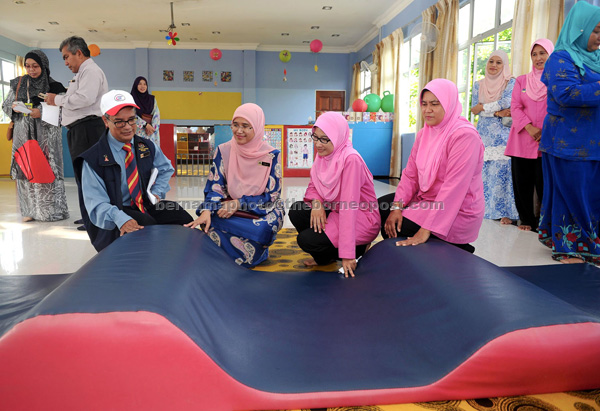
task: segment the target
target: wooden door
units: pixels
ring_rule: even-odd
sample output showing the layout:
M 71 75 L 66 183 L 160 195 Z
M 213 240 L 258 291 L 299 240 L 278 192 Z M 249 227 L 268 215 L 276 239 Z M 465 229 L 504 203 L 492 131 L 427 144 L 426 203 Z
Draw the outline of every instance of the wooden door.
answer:
M 329 111 L 345 111 L 345 91 L 321 91 L 317 90 L 316 93 L 316 119 L 324 112 Z

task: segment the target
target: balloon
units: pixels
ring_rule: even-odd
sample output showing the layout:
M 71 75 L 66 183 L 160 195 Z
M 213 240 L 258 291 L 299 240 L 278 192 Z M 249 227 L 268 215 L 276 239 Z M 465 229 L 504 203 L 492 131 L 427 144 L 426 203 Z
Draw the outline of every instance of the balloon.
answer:
M 394 110 L 394 95 L 392 94 L 388 91 L 384 91 L 383 95 L 384 95 L 383 99 L 381 101 L 381 110 L 384 112 L 393 112 Z
M 95 44 L 90 44 L 88 47 L 91 56 L 94 57 L 95 57 L 101 54 L 101 51 L 99 47 Z
M 320 40 L 316 39 L 312 41 L 311 40 L 310 47 L 311 52 L 317 53 L 322 50 L 323 44 Z
M 367 106 L 367 111 L 370 112 L 378 112 L 381 106 L 381 98 L 376 94 L 369 94 L 364 97 L 364 101 L 366 102 Z
M 362 99 L 357 99 L 353 102 L 352 107 L 352 109 L 356 112 L 365 112 L 367 109 L 367 103 Z
M 222 51 L 217 48 L 214 48 L 210 50 L 210 58 L 216 61 L 222 58 Z
M 286 63 L 290 61 L 291 59 L 291 53 L 287 50 L 282 50 L 279 54 L 279 58 L 281 62 Z

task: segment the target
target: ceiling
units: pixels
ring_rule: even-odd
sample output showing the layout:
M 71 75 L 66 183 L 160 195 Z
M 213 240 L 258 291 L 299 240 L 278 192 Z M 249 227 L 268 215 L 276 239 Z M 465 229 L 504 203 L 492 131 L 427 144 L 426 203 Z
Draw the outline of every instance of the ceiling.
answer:
M 379 35 L 379 29 L 414 0 L 173 0 L 174 23 L 180 40 L 175 47 L 193 49 L 197 48 L 248 49 L 275 51 L 286 49 L 293 51 L 308 51 L 310 40 L 319 39 L 324 43 L 323 52 L 336 52 L 345 53 L 359 50 L 369 41 Z M 78 35 L 84 38 L 88 44 L 96 44 L 101 48 L 170 48 L 165 39 L 166 33 L 158 30 L 167 30 L 171 23 L 171 2 L 166 0 L 105 0 L 101 1 L 79 0 L 0 0 L 0 35 L 30 47 L 50 48 L 57 47 L 63 39 L 72 35 Z M 331 10 L 324 10 L 323 6 L 331 6 Z

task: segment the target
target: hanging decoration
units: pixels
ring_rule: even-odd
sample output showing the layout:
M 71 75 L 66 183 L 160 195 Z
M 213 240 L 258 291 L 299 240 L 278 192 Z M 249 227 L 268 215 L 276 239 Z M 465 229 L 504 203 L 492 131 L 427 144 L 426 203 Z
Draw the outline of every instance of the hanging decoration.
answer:
M 215 61 L 217 61 L 222 58 L 222 53 L 220 49 L 216 48 L 214 48 L 210 50 L 210 58 Z
M 90 44 L 88 47 L 91 57 L 95 57 L 101 54 L 101 51 L 98 45 L 94 44 Z
M 318 54 L 321 50 L 323 46 L 323 44 L 320 40 L 316 39 L 312 41 L 311 40 L 310 47 L 311 52 L 315 53 L 315 63 L 314 68 L 315 72 L 318 72 L 317 57 L 317 52 Z
M 287 50 L 283 50 L 279 53 L 279 57 L 280 61 L 284 63 L 284 64 L 290 61 L 291 59 L 291 53 Z M 287 80 L 287 73 L 286 66 L 284 66 L 284 74 L 283 81 L 286 82 Z
M 167 40 L 168 45 L 170 45 L 175 46 L 177 41 L 181 40 L 177 37 L 177 32 L 169 32 L 167 36 L 165 37 L 168 41 Z
M 165 38 L 167 40 L 167 44 L 170 45 L 175 46 L 180 39 L 177 36 L 177 32 L 175 32 L 176 27 L 174 23 L 173 2 L 170 2 L 171 14 L 171 23 L 169 27 L 167 28 L 168 34 Z

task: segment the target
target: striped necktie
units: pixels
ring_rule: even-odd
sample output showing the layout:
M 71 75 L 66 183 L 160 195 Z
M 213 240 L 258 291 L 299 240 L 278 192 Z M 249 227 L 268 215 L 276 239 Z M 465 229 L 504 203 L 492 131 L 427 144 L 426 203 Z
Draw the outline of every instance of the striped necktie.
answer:
M 139 181 L 139 176 L 134 156 L 132 152 L 131 143 L 126 143 L 123 147 L 123 149 L 126 153 L 125 163 L 128 188 L 131 195 L 131 202 L 132 206 L 136 207 L 143 213 L 145 213 Z

